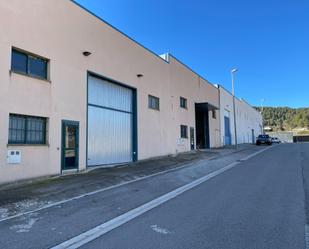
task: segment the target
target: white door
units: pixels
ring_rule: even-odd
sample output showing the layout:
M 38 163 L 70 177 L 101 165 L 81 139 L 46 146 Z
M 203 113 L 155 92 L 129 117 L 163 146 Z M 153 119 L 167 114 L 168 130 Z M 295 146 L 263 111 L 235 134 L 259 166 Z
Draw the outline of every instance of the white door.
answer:
M 133 135 L 133 93 L 131 89 L 119 85 L 93 76 L 89 76 L 88 81 L 88 154 L 88 166 L 92 166 L 116 164 L 132 161 Z

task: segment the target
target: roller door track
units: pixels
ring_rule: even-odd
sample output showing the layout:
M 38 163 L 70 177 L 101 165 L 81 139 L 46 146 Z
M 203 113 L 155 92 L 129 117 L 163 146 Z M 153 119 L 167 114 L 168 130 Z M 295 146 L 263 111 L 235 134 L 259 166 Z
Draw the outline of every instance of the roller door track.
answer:
M 89 75 L 88 80 L 88 139 L 87 154 L 88 158 L 87 162 L 87 166 L 94 166 L 118 164 L 122 163 L 131 162 L 136 159 L 135 142 L 135 105 L 135 90 L 114 83 L 110 81 Z

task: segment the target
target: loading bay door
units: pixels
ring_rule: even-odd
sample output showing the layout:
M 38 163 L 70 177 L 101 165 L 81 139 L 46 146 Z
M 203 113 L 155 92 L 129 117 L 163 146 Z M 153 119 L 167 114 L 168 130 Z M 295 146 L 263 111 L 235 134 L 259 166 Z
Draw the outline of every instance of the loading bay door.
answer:
M 116 84 L 110 81 L 89 75 L 88 78 L 88 123 L 87 166 L 93 166 L 117 164 L 133 161 L 135 159 L 134 144 L 134 128 L 135 124 L 134 117 L 134 93 L 132 89 Z

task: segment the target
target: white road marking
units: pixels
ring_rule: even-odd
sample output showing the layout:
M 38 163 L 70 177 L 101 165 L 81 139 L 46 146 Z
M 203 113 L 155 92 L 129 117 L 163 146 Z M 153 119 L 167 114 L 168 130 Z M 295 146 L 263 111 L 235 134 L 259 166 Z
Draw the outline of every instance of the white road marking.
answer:
M 305 248 L 308 249 L 309 249 L 309 225 L 307 224 L 305 224 Z
M 103 188 L 93 191 L 77 196 L 53 203 L 49 202 L 50 203 L 39 208 L 28 211 L 23 212 L 13 215 L 9 215 L 1 217 L 0 215 L 0 222 L 2 222 L 20 217 L 26 215 L 47 209 L 52 207 L 59 206 L 61 209 L 61 205 L 72 201 L 80 199 L 85 197 L 90 196 L 106 191 L 123 186 L 129 184 L 147 179 L 163 174 L 179 170 L 183 168 L 188 167 L 197 163 L 201 161 L 203 161 L 203 159 L 194 162 L 188 163 L 182 166 L 159 172 L 132 180 L 123 182 L 109 187 Z M 216 158 L 216 156 L 214 156 L 207 159 L 205 160 L 208 160 Z
M 247 156 L 247 157 L 240 159 L 239 161 L 243 162 L 248 160 L 253 157 L 271 148 L 272 147 L 267 147 L 263 149 L 252 154 Z
M 152 230 L 158 233 L 165 235 L 171 234 L 172 233 L 168 230 L 164 228 L 162 228 L 157 225 L 152 225 L 151 228 Z
M 127 212 L 115 218 L 110 220 L 87 231 L 62 243 L 51 248 L 52 249 L 73 249 L 78 248 L 92 241 L 113 230 L 128 222 L 149 211 L 180 195 L 205 182 L 215 177 L 236 166 L 242 162 L 234 162 L 218 170 L 213 172 L 190 183 L 174 190 L 138 207 Z M 270 147 L 264 149 L 250 155 L 245 158 L 247 160 L 261 153 L 270 148 Z

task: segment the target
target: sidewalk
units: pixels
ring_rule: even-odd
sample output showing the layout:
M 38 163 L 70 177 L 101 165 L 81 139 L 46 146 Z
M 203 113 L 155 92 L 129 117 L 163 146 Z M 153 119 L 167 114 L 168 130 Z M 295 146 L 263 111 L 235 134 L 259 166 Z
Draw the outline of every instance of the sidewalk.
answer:
M 237 149 L 232 147 L 228 148 L 214 149 L 210 149 L 180 154 L 176 156 L 171 156 L 154 159 L 140 161 L 129 165 L 125 165 L 112 168 L 100 168 L 79 174 L 56 177 L 31 183 L 20 184 L 15 186 L 9 185 L 0 187 L 0 219 L 2 219 L 20 213 L 40 208 L 53 203 L 85 194 L 102 189 L 125 183 L 156 174 L 163 173 L 167 171 L 176 170 L 183 167 L 189 167 L 199 161 L 206 161 L 213 160 L 217 158 L 227 157 L 245 151 L 253 150 L 256 147 L 252 145 L 240 145 Z

